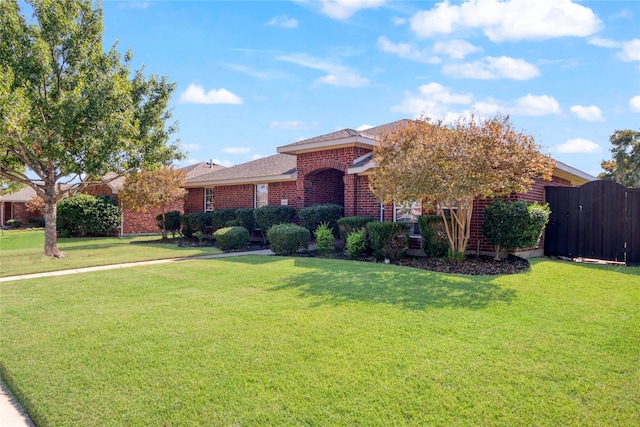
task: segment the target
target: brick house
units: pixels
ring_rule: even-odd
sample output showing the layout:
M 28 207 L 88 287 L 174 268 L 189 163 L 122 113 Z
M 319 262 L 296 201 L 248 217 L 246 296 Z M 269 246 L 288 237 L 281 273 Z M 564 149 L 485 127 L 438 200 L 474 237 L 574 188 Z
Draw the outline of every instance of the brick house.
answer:
M 423 206 L 419 203 L 409 206 L 382 205 L 369 189 L 369 176 L 375 167 L 372 156 L 376 135 L 400 123 L 399 121 L 364 130 L 345 129 L 286 145 L 277 148 L 278 154 L 235 166 L 189 177 L 185 185 L 188 191 L 185 201 L 184 213 L 229 208 L 249 208 L 267 205 L 290 205 L 298 209 L 318 204 L 333 203 L 343 206 L 345 216 L 371 216 L 377 220 L 390 221 L 405 221 L 413 223 L 411 249 L 420 253 L 420 238 L 417 226 L 417 216 L 423 212 Z M 538 180 L 527 194 L 513 194 L 509 199 L 544 202 L 546 186 L 579 186 L 596 178 L 558 161 L 551 182 Z M 491 200 L 475 200 L 471 225 L 469 251 L 483 253 L 491 252 L 491 247 L 484 241 L 481 230 L 484 216 L 484 208 Z M 541 254 L 540 249 L 522 254 L 531 256 Z
M 18 191 L 10 194 L 0 196 L 0 226 L 5 226 L 9 220 L 15 219 L 23 221 L 26 224 L 30 218 L 38 217 L 42 217 L 42 213 L 38 212 L 32 212 L 27 209 L 27 203 L 33 200 L 37 193 L 30 187 L 24 187 Z

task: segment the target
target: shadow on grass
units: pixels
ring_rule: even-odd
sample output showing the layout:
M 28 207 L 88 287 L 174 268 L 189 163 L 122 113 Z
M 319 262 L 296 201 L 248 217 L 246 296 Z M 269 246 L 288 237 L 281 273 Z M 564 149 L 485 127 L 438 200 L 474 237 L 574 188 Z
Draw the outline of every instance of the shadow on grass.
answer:
M 294 258 L 294 266 L 302 270 L 287 277 L 281 285 L 271 288 L 272 291 L 289 290 L 296 290 L 300 296 L 316 298 L 318 304 L 340 304 L 357 302 L 398 305 L 408 309 L 419 310 L 450 307 L 456 308 L 482 309 L 491 304 L 502 303 L 511 303 L 516 297 L 516 290 L 504 289 L 492 282 L 494 277 L 452 275 L 432 272 L 406 267 L 351 261 L 326 260 L 305 258 Z M 227 260 L 229 262 L 258 265 L 286 259 L 279 257 L 241 257 Z
M 603 264 L 582 263 L 555 259 L 545 257 L 531 260 L 532 265 L 538 265 L 542 266 L 546 263 L 557 263 L 571 267 L 576 268 L 618 273 L 626 275 L 636 276 L 640 278 L 640 265 L 625 265 Z

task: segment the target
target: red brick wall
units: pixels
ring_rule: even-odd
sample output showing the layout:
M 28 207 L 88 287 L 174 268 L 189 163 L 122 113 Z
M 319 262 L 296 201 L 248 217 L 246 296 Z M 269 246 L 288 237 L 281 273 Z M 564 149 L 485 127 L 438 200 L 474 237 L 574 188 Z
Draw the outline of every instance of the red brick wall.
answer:
M 185 195 L 184 209 L 184 213 L 187 214 L 203 211 L 204 209 L 204 195 L 205 191 L 204 188 L 188 188 L 186 197 Z
M 82 193 L 91 195 L 96 196 L 109 196 L 114 197 L 115 194 L 111 187 L 106 184 L 101 184 L 97 185 L 94 185 L 87 187 L 82 190 Z
M 297 190 L 296 182 L 291 181 L 289 182 L 283 182 L 269 183 L 268 192 L 268 204 L 271 206 L 281 205 L 282 200 L 286 200 L 288 205 L 295 206 L 300 206 L 302 199 Z
M 38 212 L 32 212 L 27 210 L 25 202 L 5 202 L 0 209 L 4 207 L 4 210 L 2 218 L 4 218 L 4 226 L 8 220 L 13 219 L 18 219 L 24 222 L 25 226 L 27 224 L 29 218 L 42 217 L 42 214 Z
M 347 204 L 349 210 L 353 210 L 353 202 L 349 200 L 349 195 L 344 196 L 351 186 L 343 184 L 350 184 L 346 178 L 338 187 L 337 172 L 332 172 L 333 183 L 326 186 L 320 183 L 321 179 L 317 172 L 328 170 L 334 170 L 342 172 L 340 179 L 342 180 L 347 168 L 357 158 L 371 151 L 371 149 L 356 147 L 345 147 L 301 154 L 297 155 L 297 186 L 302 198 L 295 207 L 299 208 L 306 207 L 319 203 L 337 203 L 342 205 Z M 335 194 L 343 191 L 342 197 Z M 323 191 L 328 194 L 322 195 Z
M 224 209 L 253 208 L 254 206 L 254 184 L 244 184 L 242 185 L 220 186 L 214 188 L 214 209 Z
M 344 206 L 345 187 L 344 180 L 344 172 L 336 169 L 327 169 L 317 172 L 307 174 L 305 181 L 305 205 L 310 206 L 317 204 L 325 204 L 332 203 Z
M 123 210 L 123 227 L 122 232 L 125 234 L 159 233 L 160 231 L 156 223 L 155 217 L 161 212 L 159 208 L 151 208 L 144 212 L 137 212 L 125 207 Z M 181 200 L 171 204 L 166 208 L 166 212 L 177 210 L 183 213 L 184 209 L 184 202 Z

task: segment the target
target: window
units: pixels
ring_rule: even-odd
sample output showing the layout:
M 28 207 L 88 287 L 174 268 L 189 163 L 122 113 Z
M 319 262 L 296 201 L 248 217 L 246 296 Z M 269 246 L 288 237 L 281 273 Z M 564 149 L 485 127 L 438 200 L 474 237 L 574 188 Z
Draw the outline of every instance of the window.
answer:
M 418 222 L 418 218 L 422 213 L 422 203 L 417 201 L 400 204 L 396 203 L 394 207 L 394 222 L 407 222 L 411 224 L 410 235 L 420 235 L 420 232 Z
M 268 184 L 256 184 L 255 187 L 255 207 L 257 208 L 268 205 Z
M 205 192 L 204 209 L 206 211 L 213 211 L 214 209 L 214 188 L 205 188 Z

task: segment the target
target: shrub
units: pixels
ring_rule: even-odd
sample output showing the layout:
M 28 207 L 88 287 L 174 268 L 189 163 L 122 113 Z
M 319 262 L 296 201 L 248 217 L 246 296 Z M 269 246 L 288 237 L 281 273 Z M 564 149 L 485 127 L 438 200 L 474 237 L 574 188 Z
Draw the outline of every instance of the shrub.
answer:
M 105 235 L 119 228 L 121 224 L 121 212 L 113 199 L 106 197 L 100 197 L 84 194 L 79 194 L 66 198 L 59 203 L 57 209 L 57 227 L 61 232 L 66 231 L 73 237 L 92 235 L 94 236 Z
M 33 218 L 29 218 L 27 222 L 29 227 L 38 228 L 42 228 L 45 226 L 45 222 L 44 218 L 40 217 L 31 217 Z
M 351 233 L 357 230 L 365 228 L 368 223 L 374 221 L 373 217 L 363 216 L 354 216 L 350 217 L 344 217 L 337 220 L 337 226 L 338 226 L 341 238 L 344 239 Z M 366 228 L 365 231 L 366 234 Z
M 249 233 L 246 228 L 239 226 L 233 226 L 229 227 L 226 227 L 219 229 L 213 234 L 219 245 L 220 249 L 226 251 L 236 249 L 241 249 L 247 246 L 249 239 Z
M 483 226 L 483 232 L 488 242 L 494 245 L 495 259 L 500 259 L 504 257 L 508 250 L 520 247 L 532 247 L 536 245 L 545 226 L 548 221 L 550 211 L 547 204 L 543 206 L 520 201 L 512 202 L 506 202 L 499 198 L 486 208 Z
M 254 210 L 254 214 L 256 225 L 263 231 L 268 232 L 271 227 L 278 224 L 287 223 L 292 223 L 296 218 L 296 211 L 294 207 L 290 206 L 264 206 Z
M 422 246 L 425 252 L 428 257 L 436 257 L 441 258 L 447 255 L 449 247 L 449 242 L 447 237 L 443 218 L 439 215 L 421 215 L 418 219 L 418 223 L 422 240 Z
M 361 227 L 361 229 L 350 232 L 346 237 L 346 247 L 345 249 L 347 254 L 350 258 L 355 259 L 361 257 L 365 252 L 367 248 L 366 236 L 367 234 L 365 229 Z
M 13 229 L 20 228 L 24 227 L 24 222 L 20 219 L 8 219 L 6 223 L 9 228 Z
M 272 226 L 267 233 L 267 237 L 270 243 L 270 247 L 273 252 L 279 255 L 292 255 L 302 249 L 307 249 L 310 239 L 310 232 L 306 228 L 298 226 L 294 224 L 287 224 L 283 223 Z
M 181 232 L 184 237 L 188 238 L 192 238 L 193 234 L 196 230 L 193 229 L 191 218 L 191 214 L 183 214 L 180 218 Z
M 378 259 L 387 258 L 395 262 L 405 256 L 408 249 L 409 241 L 410 224 L 401 222 L 369 222 L 367 226 L 370 241 L 374 251 L 374 256 Z
M 237 221 L 239 226 L 243 226 L 250 232 L 255 229 L 255 224 L 254 209 L 250 208 L 242 208 L 235 211 Z
M 321 223 L 316 229 L 314 233 L 316 241 L 316 249 L 320 252 L 325 254 L 333 251 L 334 247 L 334 242 L 333 229 L 329 227 L 327 223 Z
M 331 230 L 338 230 L 336 221 L 342 217 L 343 207 L 335 204 L 325 204 L 323 205 L 317 205 L 300 209 L 299 216 L 301 225 L 311 231 L 317 229 L 322 223 L 326 223 Z
M 175 237 L 176 232 L 180 231 L 181 225 L 181 213 L 177 210 L 165 212 L 165 217 L 164 222 L 162 218 L 162 214 L 158 214 L 155 218 L 157 225 L 160 230 L 165 230 L 172 233 L 172 237 L 176 238 Z
M 235 220 L 236 216 L 235 209 L 220 209 L 209 212 L 211 219 L 211 226 L 212 230 L 209 230 L 212 232 L 219 229 L 228 226 L 225 224 L 229 221 Z
M 232 227 L 239 226 L 239 223 L 237 219 L 235 219 L 233 220 L 227 221 L 225 224 L 225 228 L 228 227 Z

